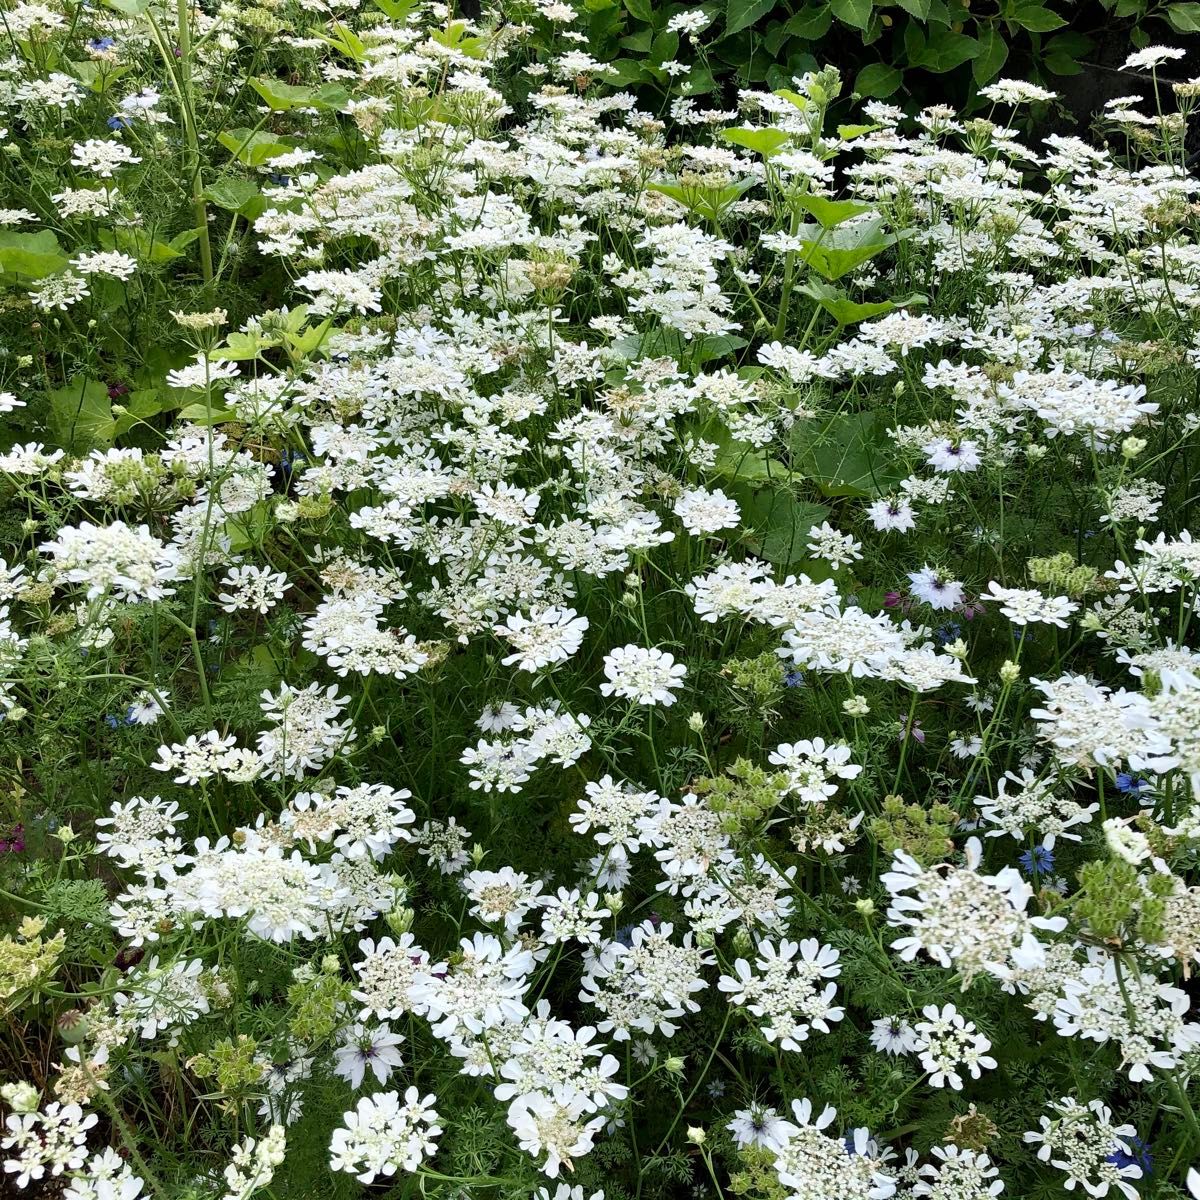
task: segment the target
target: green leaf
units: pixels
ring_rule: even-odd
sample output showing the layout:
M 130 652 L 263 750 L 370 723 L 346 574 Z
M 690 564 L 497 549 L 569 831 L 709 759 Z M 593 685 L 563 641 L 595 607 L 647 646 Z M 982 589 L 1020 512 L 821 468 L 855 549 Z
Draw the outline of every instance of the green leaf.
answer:
M 923 22 L 928 22 L 930 13 L 931 0 L 898 0 L 899 6 L 914 17 Z
M 865 31 L 869 24 L 873 5 L 871 0 L 831 0 L 830 8 L 834 16 L 844 23 L 858 29 Z
M 756 182 L 752 179 L 745 179 L 721 188 L 673 183 L 649 183 L 649 188 L 677 200 L 691 210 L 710 220 L 718 220 L 730 206 Z
M 716 471 L 736 480 L 761 482 L 773 479 L 784 481 L 790 476 L 787 467 L 777 459 L 769 458 L 746 443 L 737 441 L 726 433 L 715 438 L 721 448 L 717 452 L 715 461 Z
M 870 205 L 848 200 L 832 200 L 810 193 L 802 193 L 793 198 L 796 206 L 805 210 L 815 218 L 824 229 L 831 229 L 853 218 L 873 211 Z
M 752 150 L 766 158 L 779 152 L 790 140 L 789 134 L 777 128 L 770 127 L 757 129 L 747 128 L 725 129 L 721 135 L 726 141 Z
M 790 444 L 793 466 L 828 496 L 864 498 L 884 494 L 898 483 L 905 473 L 893 456 L 894 452 L 883 418 L 877 412 L 842 414 L 827 420 L 816 419 L 798 422 L 793 427 Z
M 293 142 L 280 140 L 278 136 L 264 131 L 256 131 L 246 128 L 241 128 L 230 131 L 224 131 L 218 135 L 218 141 L 239 161 L 249 166 L 256 167 L 263 165 L 269 159 L 288 152 L 295 148 Z
M 873 63 L 867 65 L 860 70 L 855 80 L 854 91 L 863 96 L 884 99 L 894 94 L 899 88 L 903 79 L 902 71 L 885 63 Z
M 883 218 L 877 217 L 846 228 L 824 229 L 818 226 L 804 225 L 798 232 L 801 244 L 799 257 L 828 281 L 833 282 L 894 244 L 898 239 L 895 234 L 883 234 Z
M 1016 7 L 1009 15 L 1009 19 L 1028 31 L 1035 32 L 1050 32 L 1066 25 L 1066 20 L 1050 9 L 1035 2 L 1022 4 Z
M 101 245 L 110 250 L 117 249 L 138 259 L 140 264 L 161 265 L 182 257 L 182 247 L 155 238 L 143 229 L 119 226 L 111 230 L 101 229 L 98 235 Z M 183 242 L 183 246 L 198 236 L 198 231 L 185 231 L 192 236 Z
M 88 89 L 99 95 L 105 94 L 114 83 L 133 68 L 129 66 L 89 61 L 72 61 L 72 66 L 75 77 Z
M 654 14 L 650 0 L 624 0 L 627 11 L 637 20 L 648 24 L 653 24 Z
M 416 6 L 414 0 L 373 0 L 377 7 L 394 22 L 404 23 L 409 15 L 414 11 Z
M 0 229 L 0 272 L 30 279 L 37 279 L 62 272 L 68 264 L 68 258 L 61 250 L 55 234 L 50 229 L 27 233 Z
M 121 397 L 117 403 L 124 411 L 115 416 L 114 436 L 118 437 L 128 432 L 142 421 L 146 420 L 164 410 L 163 396 L 157 388 L 137 389 Z M 168 402 L 167 407 L 175 407 Z
M 216 180 L 205 187 L 204 192 L 205 198 L 226 211 L 235 212 L 250 219 L 257 217 L 265 208 L 265 201 L 259 189 L 253 181 L 234 177 L 229 177 L 224 179 Z
M 834 18 L 829 4 L 821 3 L 802 10 L 796 13 L 785 23 L 784 28 L 788 35 L 808 41 L 819 40 L 829 29 Z
M 105 6 L 127 17 L 137 17 L 146 12 L 149 7 L 150 0 L 104 0 Z
M 1193 2 L 1169 3 L 1165 9 L 1168 22 L 1177 32 L 1186 33 L 1200 32 L 1200 3 Z
M 984 86 L 998 76 L 1008 57 L 1008 46 L 1003 37 L 994 26 L 984 26 L 978 30 L 979 52 L 972 63 L 972 75 L 977 86 Z
M 91 450 L 111 446 L 116 427 L 112 412 L 108 389 L 103 382 L 75 375 L 65 387 L 49 392 L 49 426 L 55 438 L 62 447 L 75 454 L 85 454 Z
M 807 546 L 809 531 L 815 525 L 819 525 L 829 517 L 830 509 L 826 506 L 811 502 L 798 501 L 786 493 L 777 493 L 773 499 L 767 521 L 757 542 L 760 556 L 776 566 L 789 566 L 810 557 Z
M 730 36 L 750 26 L 775 8 L 775 0 L 728 0 L 726 8 L 725 36 Z
M 933 33 L 918 57 L 913 59 L 913 65 L 919 66 L 936 73 L 944 73 L 952 70 L 975 57 L 979 51 L 979 42 L 975 38 L 948 30 L 938 30 Z
M 299 108 L 311 108 L 323 111 L 337 110 L 345 106 L 350 96 L 345 88 L 337 84 L 323 84 L 318 87 L 296 86 L 276 80 L 257 77 L 249 79 L 249 83 L 273 111 L 287 111 Z
M 841 325 L 849 325 L 876 316 L 880 316 L 899 308 L 915 307 L 928 303 L 928 298 L 920 294 L 914 294 L 901 299 L 870 302 L 854 302 L 842 289 L 817 281 L 813 281 L 798 288 L 798 291 L 813 298 Z

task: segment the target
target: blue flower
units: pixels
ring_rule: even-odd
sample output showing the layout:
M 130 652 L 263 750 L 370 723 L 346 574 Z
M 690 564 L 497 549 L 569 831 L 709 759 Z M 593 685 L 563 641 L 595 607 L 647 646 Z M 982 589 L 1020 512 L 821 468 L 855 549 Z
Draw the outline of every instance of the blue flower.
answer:
M 131 127 L 131 121 L 129 117 L 121 114 L 116 114 L 108 118 L 106 124 L 111 130 L 115 130 Z
M 1129 773 L 1123 772 L 1116 775 L 1115 784 L 1119 792 L 1137 794 L 1150 788 L 1150 784 L 1143 779 L 1135 777 Z
M 935 641 L 941 645 L 945 645 L 955 640 L 961 634 L 961 626 L 956 622 L 950 622 L 935 631 L 934 636 Z
M 1019 863 L 1026 874 L 1032 876 L 1039 873 L 1047 873 L 1052 871 L 1054 867 L 1054 855 L 1052 850 L 1045 846 L 1039 845 L 1022 853 L 1019 857 Z
M 103 719 L 106 725 L 110 728 L 115 730 L 119 727 L 120 723 L 117 717 L 110 715 L 105 715 Z
M 787 687 L 792 688 L 802 687 L 805 683 L 805 676 L 803 672 L 798 670 L 790 670 L 785 672 L 784 677 L 784 682 Z
M 1129 1149 L 1129 1153 L 1119 1146 L 1106 1160 L 1120 1168 L 1135 1165 L 1141 1168 L 1145 1176 L 1151 1175 L 1153 1170 L 1153 1157 L 1150 1144 L 1136 1136 L 1131 1136 L 1125 1139 Z
M 114 38 L 110 37 L 102 37 L 88 40 L 86 44 L 88 49 L 94 52 L 104 52 L 114 47 L 116 43 Z

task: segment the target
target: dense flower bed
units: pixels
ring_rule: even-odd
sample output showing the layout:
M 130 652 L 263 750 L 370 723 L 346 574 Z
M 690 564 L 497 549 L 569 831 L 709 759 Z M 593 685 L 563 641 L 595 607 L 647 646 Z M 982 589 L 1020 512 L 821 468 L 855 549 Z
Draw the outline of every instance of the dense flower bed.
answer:
M 110 9 L 21 3 L 3 14 L 13 56 L 0 67 L 10 132 L 0 264 L 6 274 L 0 658 L 2 776 L 0 997 L 7 1184 L 70 1200 L 379 1194 L 584 1200 L 705 1195 L 785 1200 L 1184 1195 L 1200 1143 L 1192 1080 L 1200 1055 L 1193 969 L 1200 960 L 1200 655 L 1192 626 L 1200 553 L 1189 532 L 1200 443 L 1200 212 L 1182 138 L 1200 83 L 1161 87 L 1158 112 L 1111 106 L 1109 145 L 1017 132 L 1049 95 L 1017 81 L 991 86 L 982 116 L 850 102 L 832 68 L 718 110 L 681 91 L 663 113 L 606 84 L 584 32 L 603 9 L 555 3 L 471 27 L 440 7 L 223 6 L 210 13 L 113 0 Z M 1179 53 L 1151 47 L 1130 65 L 1151 74 Z

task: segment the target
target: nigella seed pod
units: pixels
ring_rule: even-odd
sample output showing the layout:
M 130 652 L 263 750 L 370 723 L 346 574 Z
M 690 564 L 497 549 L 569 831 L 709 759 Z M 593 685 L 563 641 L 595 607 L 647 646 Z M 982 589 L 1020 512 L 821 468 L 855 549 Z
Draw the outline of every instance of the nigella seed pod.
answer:
M 56 1028 L 59 1035 L 64 1042 L 70 1045 L 75 1045 L 84 1040 L 87 1035 L 90 1023 L 86 1012 L 79 1009 L 71 1009 L 59 1016 L 56 1022 Z

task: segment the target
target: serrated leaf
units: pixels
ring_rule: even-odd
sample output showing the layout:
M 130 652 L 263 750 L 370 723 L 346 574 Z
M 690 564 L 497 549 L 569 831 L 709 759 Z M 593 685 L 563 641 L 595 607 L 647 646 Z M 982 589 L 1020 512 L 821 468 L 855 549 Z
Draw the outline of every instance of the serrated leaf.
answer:
M 204 190 L 204 197 L 226 211 L 235 212 L 250 219 L 257 217 L 265 207 L 265 201 L 257 185 L 250 180 L 231 177 L 211 182 Z
M 842 22 L 855 28 L 865 31 L 869 25 L 873 6 L 872 0 L 831 0 L 830 7 L 832 14 Z
M 1165 11 L 1167 20 L 1177 32 L 1186 33 L 1200 32 L 1200 3 L 1189 2 L 1167 4 Z
M 871 63 L 861 69 L 856 77 L 853 90 L 863 96 L 884 99 L 894 94 L 899 88 L 903 79 L 902 71 L 885 63 Z
M 785 24 L 784 28 L 788 35 L 807 41 L 814 41 L 824 36 L 832 25 L 833 15 L 829 5 L 825 3 L 818 3 L 792 15 Z
M 978 31 L 979 52 L 972 62 L 972 73 L 975 84 L 982 87 L 998 76 L 1008 58 L 1009 48 L 1002 35 L 992 26 L 984 26 Z
M 1037 3 L 1019 5 L 1009 15 L 1009 19 L 1028 31 L 1035 32 L 1050 32 L 1066 25 L 1066 20 L 1050 9 Z
M 946 73 L 971 60 L 980 52 L 978 39 L 948 30 L 938 30 L 932 34 L 919 56 L 912 60 L 914 64 L 936 73 Z
M 725 35 L 730 36 L 750 26 L 775 8 L 775 0 L 728 0 L 726 8 Z

